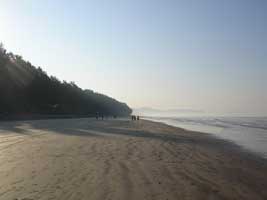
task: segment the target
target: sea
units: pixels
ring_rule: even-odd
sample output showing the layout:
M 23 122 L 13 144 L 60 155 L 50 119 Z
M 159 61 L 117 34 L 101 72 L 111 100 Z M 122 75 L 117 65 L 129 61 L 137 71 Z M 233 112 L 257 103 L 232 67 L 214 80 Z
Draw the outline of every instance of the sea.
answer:
M 246 150 L 256 153 L 266 159 L 267 159 L 267 117 L 206 117 L 202 117 L 198 116 L 196 117 L 143 117 L 143 119 L 149 120 L 157 122 L 161 122 L 173 126 L 178 127 L 189 130 L 207 133 L 211 134 L 219 138 L 233 142 L 240 146 Z

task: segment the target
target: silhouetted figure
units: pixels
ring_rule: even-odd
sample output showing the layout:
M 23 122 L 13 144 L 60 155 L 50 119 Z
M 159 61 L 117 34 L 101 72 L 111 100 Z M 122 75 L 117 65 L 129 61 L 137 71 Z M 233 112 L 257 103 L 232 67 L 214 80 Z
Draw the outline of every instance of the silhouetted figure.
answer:
M 104 120 L 104 116 L 103 113 L 101 117 L 102 119 L 103 120 Z
M 139 120 L 139 116 L 137 116 L 137 120 Z
M 132 115 L 132 120 L 135 121 L 137 119 L 135 115 Z

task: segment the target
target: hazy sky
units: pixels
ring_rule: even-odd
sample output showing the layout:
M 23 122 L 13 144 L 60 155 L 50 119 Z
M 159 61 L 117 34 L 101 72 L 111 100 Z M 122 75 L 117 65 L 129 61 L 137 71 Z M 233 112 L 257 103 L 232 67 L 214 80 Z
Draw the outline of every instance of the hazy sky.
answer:
M 64 1 L 54 0 L 0 0 L 0 39 L 8 50 L 21 55 L 35 65 L 40 66 L 51 75 L 55 75 L 62 80 L 73 81 L 82 88 L 89 88 L 128 103 L 132 107 L 140 107 L 147 106 L 157 108 L 186 108 L 202 110 L 213 113 L 267 115 L 267 0 L 135 0 L 97 0 L 93 1 L 87 0 Z

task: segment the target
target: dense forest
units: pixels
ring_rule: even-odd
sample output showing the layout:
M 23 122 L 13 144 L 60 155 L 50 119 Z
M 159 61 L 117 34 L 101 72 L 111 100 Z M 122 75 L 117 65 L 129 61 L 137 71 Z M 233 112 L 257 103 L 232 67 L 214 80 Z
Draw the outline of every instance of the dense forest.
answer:
M 97 113 L 105 115 L 111 115 L 124 116 L 129 115 L 132 111 L 127 105 L 105 95 L 93 92 L 92 90 L 84 90 L 80 88 L 73 82 L 60 81 L 55 76 L 48 76 L 48 74 L 39 67 L 35 67 L 31 63 L 26 61 L 20 56 L 9 53 L 5 50 L 2 44 L 0 44 L 0 117 L 4 115 L 29 115 L 33 114 L 56 115 L 94 115 Z

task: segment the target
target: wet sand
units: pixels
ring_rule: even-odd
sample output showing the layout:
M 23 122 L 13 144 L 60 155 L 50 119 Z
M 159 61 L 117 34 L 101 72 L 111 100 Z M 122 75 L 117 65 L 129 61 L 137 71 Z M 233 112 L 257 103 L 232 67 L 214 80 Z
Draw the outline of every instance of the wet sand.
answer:
M 258 156 L 244 151 L 232 143 L 214 138 L 209 135 L 185 130 L 157 123 L 142 120 L 133 122 L 128 120 L 110 120 L 98 121 L 94 119 L 60 119 L 56 120 L 21 121 L 15 122 L 0 122 L 0 199 L 7 200 L 40 200 L 56 199 L 65 200 L 71 199 L 76 200 L 107 200 L 141 200 L 204 199 L 267 199 L 267 161 Z

